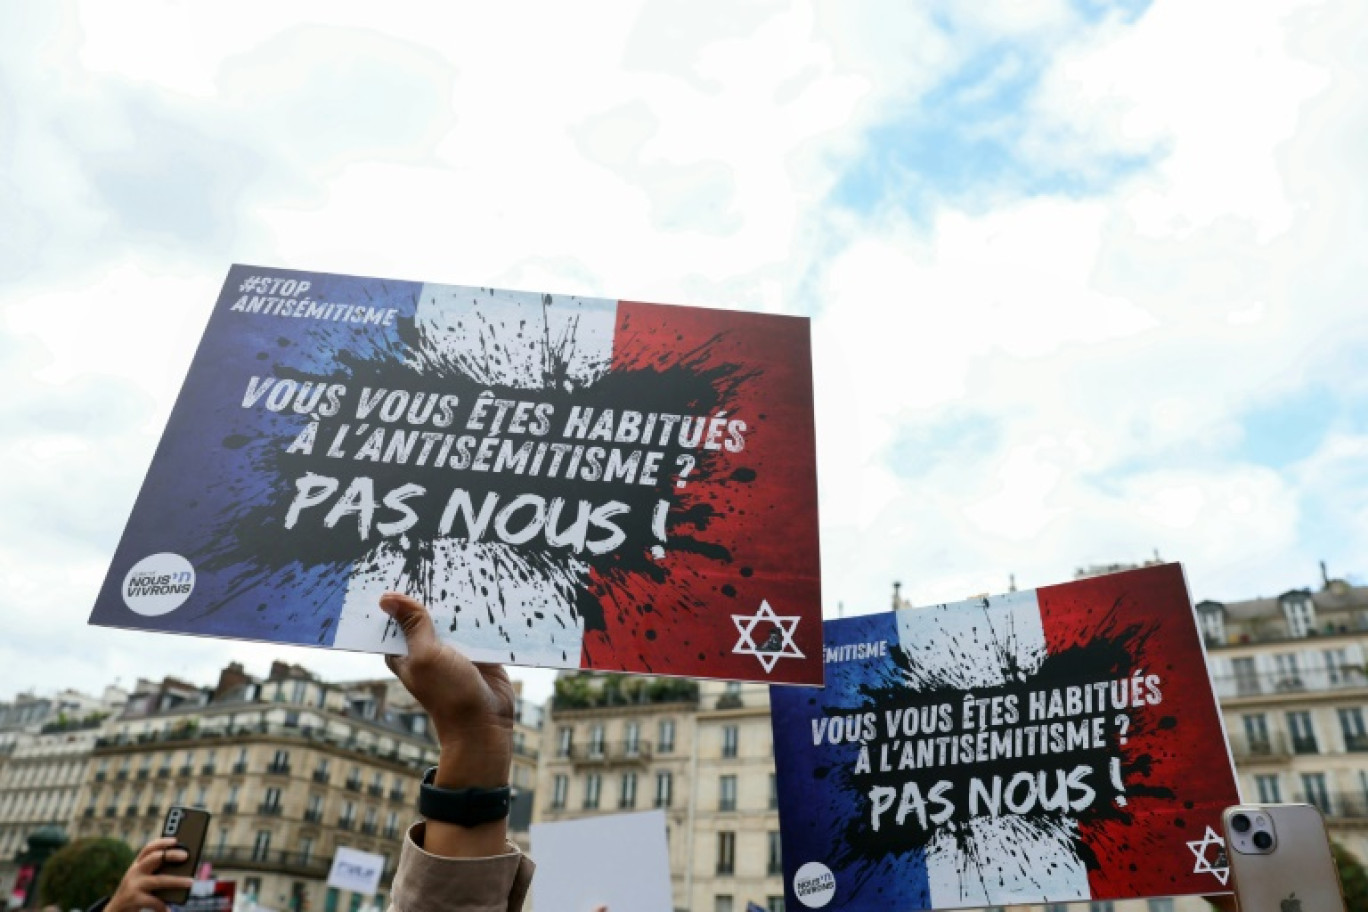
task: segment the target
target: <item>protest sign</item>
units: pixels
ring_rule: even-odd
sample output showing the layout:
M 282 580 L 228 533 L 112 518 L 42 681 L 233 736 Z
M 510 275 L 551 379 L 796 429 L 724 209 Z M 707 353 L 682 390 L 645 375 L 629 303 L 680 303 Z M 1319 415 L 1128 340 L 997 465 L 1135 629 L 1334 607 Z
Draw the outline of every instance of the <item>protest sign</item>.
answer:
M 809 325 L 803 318 L 234 266 L 218 300 L 90 618 L 101 625 L 383 652 L 402 652 L 402 636 L 375 604 L 384 590 L 408 591 L 432 606 L 441 632 L 474 658 L 516 664 L 820 684 L 820 593 Z
M 601 907 L 639 912 L 671 912 L 673 903 L 664 810 L 597 816 L 583 819 L 533 824 L 530 830 L 532 855 L 538 864 L 533 887 L 533 906 L 540 912 L 594 912 Z
M 996 597 L 826 622 L 827 689 L 770 688 L 788 909 L 899 910 L 1074 901 L 1221 892 L 1227 888 L 1219 841 L 1221 809 L 1238 801 L 1233 769 L 1182 568 L 1169 564 Z
M 326 882 L 327 886 L 364 895 L 375 895 L 384 869 L 384 856 L 338 845 Z

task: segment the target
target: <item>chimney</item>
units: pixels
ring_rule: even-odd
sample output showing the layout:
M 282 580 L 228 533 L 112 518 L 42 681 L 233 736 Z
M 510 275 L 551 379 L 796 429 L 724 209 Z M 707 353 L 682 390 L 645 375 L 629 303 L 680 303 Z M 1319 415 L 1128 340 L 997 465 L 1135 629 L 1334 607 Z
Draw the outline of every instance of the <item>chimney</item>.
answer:
M 898 580 L 893 583 L 893 589 L 892 606 L 893 610 L 898 610 L 901 606 L 901 601 L 900 592 L 901 584 Z
M 250 677 L 245 673 L 242 665 L 237 662 L 233 662 L 221 670 L 218 683 L 213 692 L 213 700 L 217 701 L 227 693 L 241 687 L 250 682 Z

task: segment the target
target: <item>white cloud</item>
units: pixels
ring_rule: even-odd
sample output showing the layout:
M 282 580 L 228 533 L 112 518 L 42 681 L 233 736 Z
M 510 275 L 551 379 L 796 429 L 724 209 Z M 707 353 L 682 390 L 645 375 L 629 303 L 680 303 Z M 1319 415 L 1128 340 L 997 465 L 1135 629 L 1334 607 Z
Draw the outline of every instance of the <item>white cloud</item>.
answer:
M 262 670 L 275 653 L 342 677 L 378 673 L 376 658 L 90 630 L 82 623 L 226 266 L 235 262 L 814 314 L 826 595 L 853 612 L 883 607 L 895 578 L 922 601 L 1064 579 L 1080 564 L 1162 555 L 1186 560 L 1197 595 L 1231 599 L 1311 582 L 1318 556 L 1352 571 L 1363 550 L 1367 492 L 1357 430 L 1323 439 L 1302 463 L 1279 471 L 1244 449 L 1243 412 L 1321 383 L 1363 403 L 1360 261 L 1368 202 L 1361 172 L 1368 149 L 1357 40 L 1368 13 L 1358 2 L 1205 3 L 1160 0 L 1134 22 L 1116 15 L 1086 28 L 1063 0 L 970 5 L 650 2 L 582 8 L 551 4 L 483 7 L 317 2 L 211 8 L 161 3 L 0 8 L 0 114 L 12 128 L 0 145 L 7 232 L 0 250 L 0 383 L 19 395 L 2 405 L 0 574 L 15 580 L 7 615 L 43 618 L 46 628 L 0 649 L 14 686 L 41 685 L 51 672 L 88 687 L 150 671 L 207 680 L 230 655 Z M 966 136 L 1010 137 L 1021 169 L 1075 177 L 1095 191 L 1014 197 L 1010 169 L 967 203 L 905 214 L 897 187 L 869 213 L 832 205 L 831 188 L 869 153 L 873 126 L 917 122 L 925 98 L 968 64 L 983 72 L 956 96 L 975 111 Z M 1044 59 L 1044 81 L 1017 109 L 991 108 L 992 91 L 1020 79 Z

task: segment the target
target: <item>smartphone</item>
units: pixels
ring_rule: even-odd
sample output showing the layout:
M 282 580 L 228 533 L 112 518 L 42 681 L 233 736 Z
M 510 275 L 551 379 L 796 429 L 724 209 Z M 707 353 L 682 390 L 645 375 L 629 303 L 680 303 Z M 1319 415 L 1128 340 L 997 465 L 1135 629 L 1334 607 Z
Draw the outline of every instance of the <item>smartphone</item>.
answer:
M 1265 805 L 1239 805 L 1225 809 L 1222 817 L 1231 881 L 1241 912 L 1345 912 L 1340 880 L 1321 813 L 1315 806 L 1304 804 L 1269 804 Z
M 210 818 L 209 812 L 203 809 L 174 806 L 169 809 L 160 836 L 175 838 L 178 845 L 187 851 L 188 857 L 180 863 L 167 863 L 157 869 L 157 874 L 194 877 L 199 861 Z M 189 888 L 156 890 L 152 894 L 168 903 L 185 904 L 189 897 Z

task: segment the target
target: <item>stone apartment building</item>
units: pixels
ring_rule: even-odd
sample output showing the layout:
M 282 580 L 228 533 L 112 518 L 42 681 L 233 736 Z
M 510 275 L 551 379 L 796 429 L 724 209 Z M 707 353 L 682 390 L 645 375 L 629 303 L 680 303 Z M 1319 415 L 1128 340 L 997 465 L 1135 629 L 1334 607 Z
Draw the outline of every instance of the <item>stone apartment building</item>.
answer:
M 772 911 L 783 906 L 768 687 L 763 685 L 574 674 L 562 674 L 546 716 L 535 820 L 547 822 L 659 808 L 665 811 L 675 908 L 742 912 L 750 901 Z

